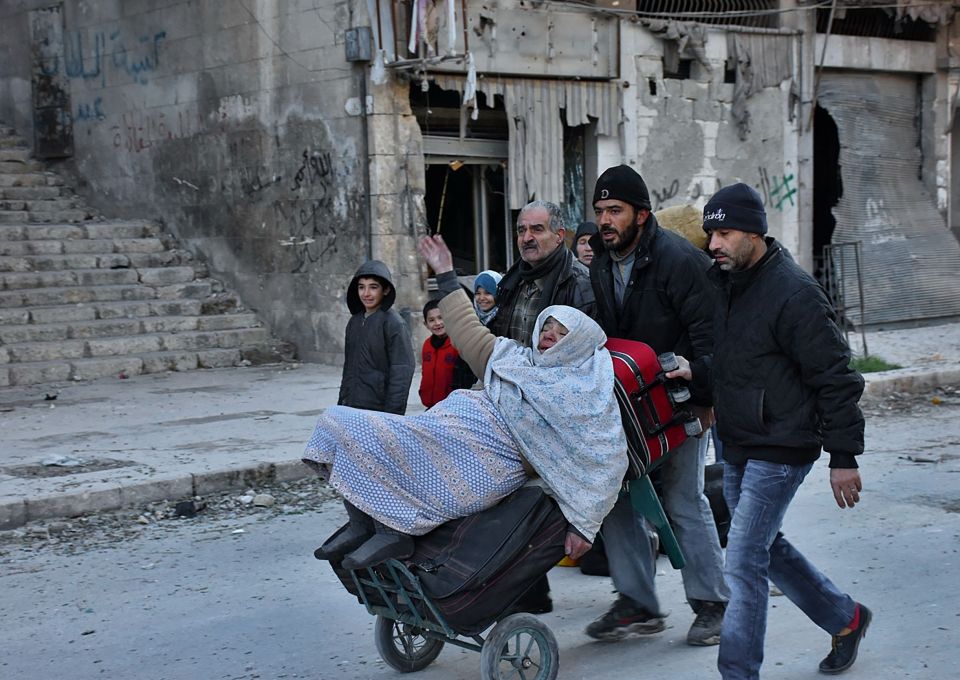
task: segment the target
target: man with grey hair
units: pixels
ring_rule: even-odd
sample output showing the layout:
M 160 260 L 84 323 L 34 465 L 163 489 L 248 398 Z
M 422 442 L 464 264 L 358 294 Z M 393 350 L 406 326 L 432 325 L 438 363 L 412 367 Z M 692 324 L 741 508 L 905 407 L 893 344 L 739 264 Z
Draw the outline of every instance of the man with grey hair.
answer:
M 589 271 L 582 263 L 578 262 L 565 246 L 564 239 L 566 231 L 559 206 L 549 201 L 535 200 L 524 206 L 519 213 L 516 226 L 517 242 L 520 258 L 505 274 L 497 289 L 498 314 L 489 327 L 495 335 L 509 338 L 524 344 L 529 343 L 535 321 L 540 311 L 551 305 L 564 305 L 575 307 L 593 318 L 595 311 L 594 293 L 590 282 Z
M 534 323 L 542 310 L 551 305 L 567 305 L 578 309 L 592 318 L 595 313 L 595 300 L 588 270 L 565 245 L 564 239 L 566 231 L 559 206 L 551 202 L 536 199 L 524 206 L 519 213 L 516 226 L 517 242 L 520 258 L 504 275 L 497 289 L 498 313 L 488 328 L 497 336 L 506 337 L 528 345 L 532 335 Z M 537 614 L 552 611 L 548 579 L 544 575 L 527 591 L 513 609 Z

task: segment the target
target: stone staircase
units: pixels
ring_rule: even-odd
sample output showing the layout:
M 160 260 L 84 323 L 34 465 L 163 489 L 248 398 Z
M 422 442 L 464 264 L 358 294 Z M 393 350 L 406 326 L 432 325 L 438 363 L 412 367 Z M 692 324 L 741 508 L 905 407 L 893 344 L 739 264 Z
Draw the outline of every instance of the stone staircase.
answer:
M 146 220 L 107 220 L 95 217 L 58 175 L 45 171 L 43 163 L 30 158 L 30 149 L 8 128 L 0 124 L 0 387 L 72 380 L 274 362 L 293 357 L 291 345 L 275 340 L 220 282 L 209 278 L 205 265 L 180 248 L 153 223 Z

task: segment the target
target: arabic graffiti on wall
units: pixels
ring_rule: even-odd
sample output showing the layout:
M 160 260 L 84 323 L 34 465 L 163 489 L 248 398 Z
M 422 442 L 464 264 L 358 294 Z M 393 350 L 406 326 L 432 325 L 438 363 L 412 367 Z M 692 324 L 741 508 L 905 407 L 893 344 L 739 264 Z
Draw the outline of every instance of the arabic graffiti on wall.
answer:
M 130 77 L 134 83 L 147 84 L 149 75 L 159 67 L 163 43 L 166 39 L 166 31 L 162 30 L 132 38 L 125 36 L 119 29 L 108 33 L 102 31 L 94 33 L 86 42 L 82 32 L 77 31 L 70 33 L 65 37 L 63 69 L 69 78 L 78 78 L 87 81 L 99 81 L 100 87 L 105 87 L 108 69 Z M 43 65 L 47 73 L 52 75 L 60 72 L 59 57 Z
M 296 169 L 293 174 L 289 197 L 273 202 L 274 219 L 281 230 L 290 234 L 280 245 L 293 248 L 296 265 L 292 272 L 303 272 L 311 265 L 337 252 L 337 220 L 332 220 L 330 214 L 333 208 L 333 166 L 330 152 L 306 148 L 302 152 Z
M 59 76 L 85 81 L 88 88 L 103 89 L 112 81 L 114 75 L 138 85 L 146 85 L 150 75 L 159 68 L 164 45 L 167 35 L 165 29 L 133 37 L 127 36 L 120 29 L 109 32 L 102 31 L 86 35 L 81 30 L 64 35 L 63 54 L 55 53 L 43 59 L 40 68 L 43 75 L 50 77 Z M 99 96 L 91 100 L 79 102 L 74 112 L 74 122 L 87 122 L 102 121 L 107 117 L 103 98 Z

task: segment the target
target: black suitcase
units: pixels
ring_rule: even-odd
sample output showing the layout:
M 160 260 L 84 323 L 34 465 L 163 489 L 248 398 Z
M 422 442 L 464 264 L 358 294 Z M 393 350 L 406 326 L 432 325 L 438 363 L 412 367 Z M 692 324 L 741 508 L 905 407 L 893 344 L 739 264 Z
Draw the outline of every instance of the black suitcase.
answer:
M 520 489 L 489 510 L 449 522 L 418 538 L 414 555 L 404 563 L 417 576 L 424 591 L 437 607 L 448 625 L 461 635 L 473 635 L 481 632 L 500 617 L 542 576 L 563 557 L 567 522 L 556 503 L 537 486 L 528 486 Z M 350 571 L 342 568 L 338 562 L 332 562 L 335 571 L 347 590 L 358 596 Z

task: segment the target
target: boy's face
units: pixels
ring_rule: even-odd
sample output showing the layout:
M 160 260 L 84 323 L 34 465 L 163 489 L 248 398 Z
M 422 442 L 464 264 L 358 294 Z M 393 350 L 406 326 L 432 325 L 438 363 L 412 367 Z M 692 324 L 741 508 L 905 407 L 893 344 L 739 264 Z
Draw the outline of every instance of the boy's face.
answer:
M 357 289 L 360 300 L 363 305 L 366 312 L 371 312 L 375 311 L 380 307 L 389 288 L 384 286 L 380 281 L 374 278 L 362 277 L 358 280 Z
M 476 289 L 474 298 L 478 308 L 482 311 L 486 312 L 493 308 L 497 303 L 493 294 L 487 291 L 481 286 Z
M 427 314 L 425 324 L 428 330 L 435 336 L 445 336 L 445 326 L 439 309 L 435 308 L 430 310 Z

